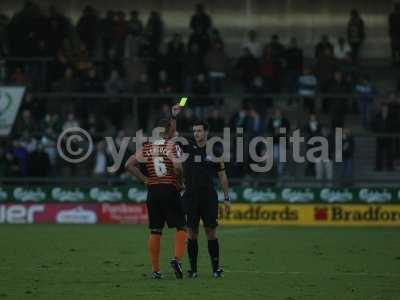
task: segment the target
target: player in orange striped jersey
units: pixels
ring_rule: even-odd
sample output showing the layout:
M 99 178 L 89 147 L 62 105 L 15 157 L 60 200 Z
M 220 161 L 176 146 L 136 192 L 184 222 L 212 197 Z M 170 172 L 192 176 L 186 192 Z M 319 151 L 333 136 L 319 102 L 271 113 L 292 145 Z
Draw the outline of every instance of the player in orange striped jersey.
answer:
M 126 168 L 129 173 L 143 182 L 148 188 L 147 204 L 149 220 L 149 228 L 151 232 L 148 244 L 152 267 L 152 279 L 161 279 L 160 267 L 159 260 L 161 236 L 165 223 L 171 228 L 176 228 L 175 245 L 175 254 L 170 263 L 178 280 L 183 277 L 181 262 L 185 249 L 186 235 L 185 226 L 186 222 L 181 200 L 180 191 L 182 172 L 182 168 L 178 158 L 180 150 L 171 140 L 175 133 L 176 125 L 174 118 L 179 111 L 178 107 L 174 106 L 172 110 L 172 120 L 165 119 L 159 122 L 157 127 L 162 127 L 164 131 L 163 137 L 151 143 L 147 143 L 132 156 L 128 160 L 126 164 Z M 140 164 L 144 164 L 145 174 L 140 170 Z

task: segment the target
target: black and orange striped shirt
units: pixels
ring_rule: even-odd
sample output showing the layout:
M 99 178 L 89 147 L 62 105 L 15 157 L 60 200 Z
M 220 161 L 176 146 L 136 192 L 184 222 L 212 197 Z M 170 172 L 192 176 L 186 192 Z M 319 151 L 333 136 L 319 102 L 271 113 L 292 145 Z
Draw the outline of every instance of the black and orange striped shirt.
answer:
M 142 148 L 138 150 L 135 154 L 136 159 L 141 163 L 144 164 L 148 179 L 148 186 L 164 184 L 178 186 L 178 178 L 174 170 L 173 161 L 180 156 L 180 147 L 170 140 L 161 139 L 156 141 L 153 143 L 145 143 Z

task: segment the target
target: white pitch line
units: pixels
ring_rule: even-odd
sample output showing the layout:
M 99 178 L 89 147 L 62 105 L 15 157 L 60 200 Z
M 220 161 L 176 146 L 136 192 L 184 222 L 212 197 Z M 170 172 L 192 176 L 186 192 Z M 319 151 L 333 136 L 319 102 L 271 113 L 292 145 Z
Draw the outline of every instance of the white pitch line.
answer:
M 241 273 L 256 274 L 277 275 L 318 275 L 339 276 L 365 276 L 376 277 L 380 276 L 387 277 L 400 277 L 400 274 L 394 273 L 378 273 L 358 272 L 341 272 L 319 273 L 307 272 L 295 271 L 291 271 L 283 272 L 285 271 L 277 272 L 279 271 L 273 272 L 274 271 L 267 272 L 269 271 L 237 270 L 225 270 L 226 273 Z

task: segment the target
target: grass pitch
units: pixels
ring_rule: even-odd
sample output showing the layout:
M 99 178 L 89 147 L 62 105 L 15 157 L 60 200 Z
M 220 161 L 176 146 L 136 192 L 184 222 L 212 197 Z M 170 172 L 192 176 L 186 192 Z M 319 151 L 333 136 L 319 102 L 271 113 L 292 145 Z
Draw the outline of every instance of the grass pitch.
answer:
M 86 225 L 0 225 L 0 299 L 50 299 L 54 300 L 73 299 L 183 299 L 221 299 L 225 300 L 264 299 L 297 300 L 323 299 L 400 300 L 400 233 L 398 229 L 368 228 L 300 228 L 278 227 L 219 227 L 219 235 L 222 253 L 221 264 L 226 271 L 224 279 L 212 279 L 204 234 L 200 239 L 199 278 L 194 280 L 186 279 L 177 281 L 169 268 L 168 263 L 173 251 L 173 231 L 165 231 L 162 243 L 162 267 L 165 278 L 160 281 L 149 280 L 150 269 L 146 243 L 148 232 L 144 226 L 126 225 L 122 226 Z M 185 269 L 189 266 L 185 257 Z

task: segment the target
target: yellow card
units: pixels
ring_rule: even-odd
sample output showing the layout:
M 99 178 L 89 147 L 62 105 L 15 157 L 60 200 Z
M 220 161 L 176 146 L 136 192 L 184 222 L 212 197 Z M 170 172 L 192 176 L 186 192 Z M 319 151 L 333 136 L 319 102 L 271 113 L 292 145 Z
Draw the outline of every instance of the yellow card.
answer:
M 182 97 L 179 104 L 180 107 L 184 107 L 185 106 L 188 99 L 187 97 Z

